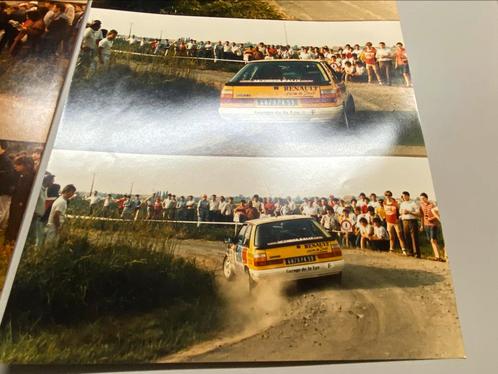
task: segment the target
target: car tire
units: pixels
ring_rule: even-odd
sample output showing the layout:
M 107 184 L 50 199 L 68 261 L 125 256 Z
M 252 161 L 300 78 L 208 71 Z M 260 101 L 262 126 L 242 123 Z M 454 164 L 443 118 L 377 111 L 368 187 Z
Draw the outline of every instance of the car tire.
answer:
M 226 280 L 230 281 L 234 280 L 235 276 L 233 269 L 231 265 L 229 256 L 227 255 L 226 254 L 223 260 L 223 274 Z

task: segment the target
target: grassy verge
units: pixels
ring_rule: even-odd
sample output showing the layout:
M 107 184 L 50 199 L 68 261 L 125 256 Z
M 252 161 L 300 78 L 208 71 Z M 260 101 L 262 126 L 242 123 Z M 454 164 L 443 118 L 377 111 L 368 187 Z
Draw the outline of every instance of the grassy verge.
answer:
M 162 250 L 152 251 L 148 249 L 116 242 L 105 245 L 92 243 L 87 239 L 68 234 L 58 245 L 47 246 L 37 251 L 28 248 L 20 265 L 0 332 L 0 361 L 12 363 L 118 363 L 151 361 L 163 355 L 174 352 L 209 336 L 219 326 L 224 309 L 222 300 L 218 293 L 213 273 L 199 268 L 194 262 L 174 255 L 174 244 L 167 238 Z

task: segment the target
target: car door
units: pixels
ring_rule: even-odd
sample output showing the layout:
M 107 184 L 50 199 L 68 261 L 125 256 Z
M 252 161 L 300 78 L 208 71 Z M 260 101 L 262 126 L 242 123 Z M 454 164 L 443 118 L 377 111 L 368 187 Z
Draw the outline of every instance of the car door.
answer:
M 244 225 L 239 232 L 236 238 L 235 247 L 235 257 L 234 262 L 237 268 L 243 268 L 247 261 L 247 252 L 249 244 L 249 238 L 251 230 L 249 225 Z

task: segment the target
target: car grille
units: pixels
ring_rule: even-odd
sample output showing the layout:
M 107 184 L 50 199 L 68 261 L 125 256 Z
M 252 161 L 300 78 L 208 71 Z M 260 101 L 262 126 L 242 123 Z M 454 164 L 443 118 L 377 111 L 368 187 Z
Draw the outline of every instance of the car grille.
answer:
M 306 256 L 302 256 L 289 258 L 285 259 L 285 264 L 288 265 L 298 264 L 302 263 L 313 262 L 317 259 L 316 258 L 314 255 L 310 255 Z
M 295 99 L 258 99 L 257 101 L 257 105 L 260 106 L 297 106 L 297 100 Z

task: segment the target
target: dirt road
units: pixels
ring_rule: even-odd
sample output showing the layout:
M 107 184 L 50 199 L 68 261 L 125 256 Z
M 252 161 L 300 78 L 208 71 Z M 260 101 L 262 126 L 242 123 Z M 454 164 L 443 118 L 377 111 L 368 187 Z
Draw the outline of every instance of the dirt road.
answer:
M 162 362 L 209 362 L 232 361 L 246 362 L 276 360 L 349 360 L 460 357 L 464 354 L 448 264 L 368 251 L 345 250 L 346 265 L 342 287 L 334 286 L 328 279 L 309 281 L 283 286 L 257 286 L 254 299 L 248 297 L 242 282 L 227 283 L 220 277 L 220 281 L 232 309 L 224 330 L 214 339 L 160 360 Z M 223 253 L 223 244 L 195 241 L 184 241 L 177 253 L 184 255 L 194 255 L 207 266 L 219 268 L 220 257 Z
M 346 21 L 389 20 L 399 20 L 399 17 L 395 1 L 347 1 L 343 0 L 339 1 L 308 0 L 304 1 L 286 0 L 273 0 L 270 2 L 291 19 L 299 20 L 330 21 Z
M 329 124 L 299 123 L 246 123 L 223 121 L 218 114 L 220 86 L 234 74 L 210 70 L 192 72 L 192 79 L 160 81 L 153 87 L 126 69 L 118 77 L 108 76 L 81 88 L 70 97 L 58 134 L 55 147 L 61 149 L 130 153 L 208 156 L 308 157 L 327 156 L 427 156 L 417 112 L 413 89 L 395 86 L 391 87 L 354 83 L 348 85 L 356 103 L 356 112 L 349 117 L 349 129 L 338 123 Z M 122 142 L 131 135 L 140 141 Z M 199 81 L 208 85 L 198 85 Z

